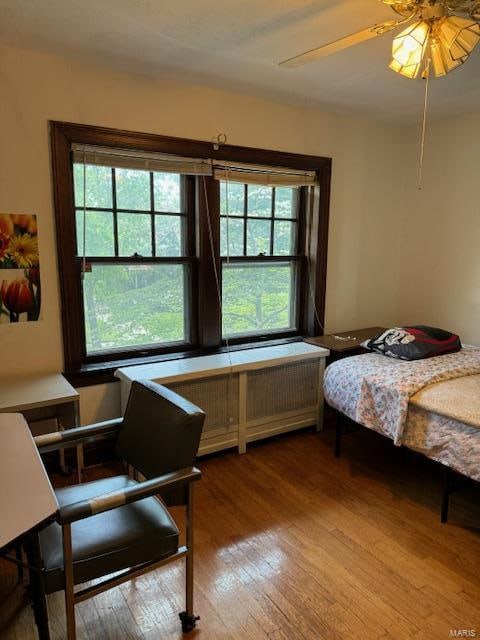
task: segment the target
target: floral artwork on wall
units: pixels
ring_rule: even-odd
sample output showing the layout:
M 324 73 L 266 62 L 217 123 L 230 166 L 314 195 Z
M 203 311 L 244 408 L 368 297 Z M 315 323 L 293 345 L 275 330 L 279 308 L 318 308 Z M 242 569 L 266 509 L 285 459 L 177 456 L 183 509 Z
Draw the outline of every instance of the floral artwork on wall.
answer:
M 41 309 L 41 292 L 37 228 L 37 216 L 30 214 L 10 214 L 0 213 L 0 324 L 39 320 Z

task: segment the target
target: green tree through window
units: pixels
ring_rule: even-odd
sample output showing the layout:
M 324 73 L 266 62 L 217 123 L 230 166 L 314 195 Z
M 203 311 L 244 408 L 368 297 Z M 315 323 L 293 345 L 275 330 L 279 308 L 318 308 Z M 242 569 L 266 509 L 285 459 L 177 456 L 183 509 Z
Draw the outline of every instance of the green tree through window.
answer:
M 222 281 L 223 334 L 227 337 L 285 331 L 296 329 L 296 289 L 297 273 L 296 266 L 298 213 L 296 204 L 298 194 L 295 188 L 232 183 L 222 181 L 220 187 L 220 211 L 221 253 L 223 262 Z
M 185 255 L 186 214 L 183 208 L 183 181 L 181 175 L 92 165 L 85 165 L 76 163 L 74 167 L 77 247 L 77 256 L 85 255 L 88 265 L 83 282 L 86 347 L 87 355 L 109 350 L 125 350 L 152 345 L 186 342 L 188 338 L 187 284 L 189 264 L 173 262 Z M 86 212 L 84 212 L 84 183 L 86 187 Z

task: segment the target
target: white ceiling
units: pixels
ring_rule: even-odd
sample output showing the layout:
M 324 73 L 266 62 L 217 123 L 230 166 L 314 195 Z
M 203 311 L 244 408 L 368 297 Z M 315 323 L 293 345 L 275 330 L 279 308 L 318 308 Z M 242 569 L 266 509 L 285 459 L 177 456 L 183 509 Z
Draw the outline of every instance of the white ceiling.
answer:
M 167 73 L 177 75 L 183 81 L 208 84 L 252 93 L 301 105 L 318 106 L 331 111 L 350 112 L 400 122 L 419 120 L 422 103 L 423 82 L 406 79 L 387 69 L 392 36 L 388 34 L 298 69 L 282 69 L 277 66 L 279 61 L 394 16 L 392 10 L 375 0 L 0 0 L 0 43 L 56 53 L 125 70 L 159 77 Z M 431 111 L 434 116 L 455 115 L 480 110 L 480 47 L 466 64 L 445 78 L 437 79 L 431 86 Z

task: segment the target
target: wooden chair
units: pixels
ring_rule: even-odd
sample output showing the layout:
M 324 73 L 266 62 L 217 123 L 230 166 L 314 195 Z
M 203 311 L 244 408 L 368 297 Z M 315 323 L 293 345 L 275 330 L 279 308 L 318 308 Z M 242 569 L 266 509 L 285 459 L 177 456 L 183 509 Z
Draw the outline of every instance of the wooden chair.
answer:
M 37 548 L 33 543 L 26 546 L 30 567 L 38 566 L 40 571 L 30 570 L 35 615 L 40 637 L 46 640 L 50 637 L 45 594 L 65 590 L 67 640 L 75 640 L 75 604 L 172 561 L 186 558 L 186 610 L 179 614 L 184 632 L 194 628 L 197 620 L 193 610 L 193 482 L 200 479 L 201 473 L 194 466 L 205 416 L 200 409 L 173 392 L 153 382 L 133 382 L 124 418 L 37 437 L 36 442 L 41 453 L 97 440 L 114 440 L 118 457 L 146 479 L 140 483 L 125 474 L 56 490 L 59 507 L 56 521 L 39 533 Z M 184 505 L 186 509 L 186 544 L 179 547 L 179 532 L 165 505 Z M 75 585 L 102 578 L 101 582 L 76 591 Z

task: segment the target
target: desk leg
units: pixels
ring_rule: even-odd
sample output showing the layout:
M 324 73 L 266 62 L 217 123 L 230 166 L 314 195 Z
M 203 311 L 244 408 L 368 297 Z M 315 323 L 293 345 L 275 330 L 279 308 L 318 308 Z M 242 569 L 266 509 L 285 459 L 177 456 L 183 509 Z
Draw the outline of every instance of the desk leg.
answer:
M 60 448 L 59 453 L 59 463 L 60 469 L 62 474 L 66 476 L 70 474 L 70 470 L 67 466 L 65 460 L 65 450 Z
M 15 554 L 18 565 L 17 564 L 18 579 L 19 583 L 22 583 L 24 578 L 23 556 L 23 550 L 21 540 L 15 544 Z
M 34 616 L 38 631 L 39 640 L 50 640 L 49 626 L 48 621 L 48 615 L 45 590 L 43 580 L 41 573 L 42 567 L 42 563 L 38 535 L 37 533 L 30 533 L 25 540 L 25 546 L 29 565 L 33 568 L 29 568 L 30 582 L 30 590 L 33 606 Z
M 62 448 L 58 450 L 60 472 L 65 476 L 67 476 L 70 474 L 71 470 L 67 467 L 65 459 L 65 449 Z M 57 408 L 57 431 L 64 431 L 65 429 L 64 423 L 63 416 Z
M 77 445 L 77 464 L 78 482 L 81 483 L 84 481 L 84 451 L 83 444 Z M 74 421 L 74 427 L 80 427 L 80 415 L 79 402 L 78 400 L 73 403 Z
M 66 430 L 80 426 L 79 402 L 76 400 L 59 406 L 57 407 L 57 418 L 59 430 Z M 83 445 L 78 445 L 76 448 L 77 466 L 77 474 L 79 483 L 83 482 L 84 460 L 83 449 Z M 72 471 L 65 465 L 65 454 L 63 449 L 59 450 L 60 460 L 61 471 L 67 475 Z
M 78 482 L 80 485 L 84 480 L 84 455 L 83 444 L 81 444 L 76 447 L 77 462 L 77 466 Z

